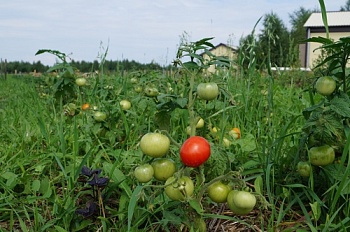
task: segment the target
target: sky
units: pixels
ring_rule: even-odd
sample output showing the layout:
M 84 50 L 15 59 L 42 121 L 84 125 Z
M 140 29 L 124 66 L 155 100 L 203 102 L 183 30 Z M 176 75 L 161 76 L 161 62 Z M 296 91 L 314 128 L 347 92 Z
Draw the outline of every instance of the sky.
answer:
M 101 55 L 106 54 L 106 60 L 133 60 L 143 63 L 154 62 L 163 65 L 170 64 L 175 58 L 178 47 L 183 36 L 190 41 L 196 41 L 204 38 L 215 37 L 211 42 L 215 45 L 222 43 L 237 46 L 241 37 L 250 34 L 259 18 L 271 12 L 275 13 L 284 23 L 290 29 L 289 15 L 301 7 L 308 9 L 319 9 L 319 0 L 171 0 L 121 0 L 117 1 L 81 0 L 2 0 L 0 4 L 0 59 L 10 61 L 40 62 L 46 65 L 53 65 L 56 61 L 56 57 L 47 53 L 35 56 L 36 52 L 41 49 L 57 50 L 66 54 L 75 61 L 88 61 L 101 60 Z M 327 11 L 335 11 L 345 4 L 347 0 L 324 0 Z M 261 21 L 257 27 L 257 33 L 261 28 Z

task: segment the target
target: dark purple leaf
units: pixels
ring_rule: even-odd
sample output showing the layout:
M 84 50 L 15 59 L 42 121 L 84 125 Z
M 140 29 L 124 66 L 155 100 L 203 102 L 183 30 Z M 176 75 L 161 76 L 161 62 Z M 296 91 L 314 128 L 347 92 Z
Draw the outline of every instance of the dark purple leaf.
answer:
M 81 209 L 77 209 L 76 212 L 76 213 L 81 215 L 85 217 L 88 217 L 94 214 L 95 211 L 97 206 L 96 203 L 92 202 L 87 202 L 86 204 L 86 208 Z
M 101 173 L 101 169 L 97 169 L 93 170 L 85 166 L 83 166 L 82 169 L 81 173 L 86 176 L 91 177 L 94 175 L 99 175 Z

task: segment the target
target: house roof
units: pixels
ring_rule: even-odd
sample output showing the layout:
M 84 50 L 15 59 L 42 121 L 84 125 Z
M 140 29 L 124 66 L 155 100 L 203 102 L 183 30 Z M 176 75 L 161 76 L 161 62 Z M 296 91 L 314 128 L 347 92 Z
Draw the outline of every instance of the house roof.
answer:
M 209 51 L 212 51 L 216 49 L 221 46 L 225 47 L 229 49 L 234 52 L 236 52 L 240 49 L 239 48 L 234 46 L 230 46 L 226 44 L 222 43 L 220 43 L 218 44 L 212 48 L 209 49 Z M 203 52 L 199 55 L 203 56 L 205 53 L 206 52 Z
M 329 11 L 331 12 L 327 12 L 327 19 L 328 25 L 329 27 L 346 26 L 350 26 L 350 11 Z M 322 13 L 320 12 L 315 12 L 317 13 L 312 13 L 304 25 L 304 27 L 324 27 L 323 21 L 322 18 Z
M 220 43 L 213 48 L 209 49 L 209 51 L 211 51 L 221 46 L 227 47 L 228 48 L 234 51 L 238 51 L 238 48 L 233 46 L 229 46 L 229 45 L 222 43 Z

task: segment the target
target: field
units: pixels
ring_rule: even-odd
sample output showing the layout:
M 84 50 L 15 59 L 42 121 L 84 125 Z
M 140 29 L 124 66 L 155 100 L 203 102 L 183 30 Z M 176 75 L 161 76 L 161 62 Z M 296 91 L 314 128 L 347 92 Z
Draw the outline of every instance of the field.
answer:
M 220 69 L 214 74 L 205 73 L 205 65 L 178 60 L 178 67 L 170 70 L 105 74 L 102 67 L 100 72 L 85 78 L 63 59 L 62 63 L 52 68 L 53 73 L 48 73 L 41 77 L 8 75 L 7 80 L 0 79 L 0 231 L 347 231 L 350 227 L 349 195 L 350 191 L 349 170 L 349 142 L 347 138 L 349 110 L 348 97 L 343 95 L 340 86 L 334 93 L 324 96 L 317 91 L 314 84 L 318 78 L 314 73 L 292 71 L 277 73 L 263 72 L 238 66 Z M 195 160 L 204 159 L 195 166 L 183 158 L 190 159 L 190 149 L 181 149 L 185 141 L 195 135 L 204 138 L 210 145 L 210 157 L 206 161 L 207 150 L 202 150 Z M 335 156 L 333 160 L 316 164 L 310 153 L 311 148 L 320 146 L 328 143 Z M 212 183 L 223 183 L 230 191 L 234 190 L 249 194 L 238 200 L 244 209 L 232 210 L 233 201 L 222 188 L 213 188 Z M 200 83 L 216 83 L 219 89 L 218 94 L 212 89 L 208 92 L 200 90 Z M 141 142 L 145 135 L 152 132 L 162 136 L 162 140 Z M 221 203 L 215 198 L 223 195 L 225 200 Z M 164 160 L 168 162 L 163 170 L 160 163 Z M 164 176 L 175 176 L 170 183 Z M 191 180 L 179 181 L 184 175 Z M 203 118 L 204 125 L 196 124 Z M 141 165 L 142 172 L 135 171 Z M 174 165 L 175 173 L 170 170 Z

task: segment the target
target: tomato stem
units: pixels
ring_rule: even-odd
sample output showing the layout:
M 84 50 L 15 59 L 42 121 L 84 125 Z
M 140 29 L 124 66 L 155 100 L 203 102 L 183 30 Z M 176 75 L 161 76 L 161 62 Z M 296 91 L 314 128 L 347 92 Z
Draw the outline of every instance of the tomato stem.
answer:
M 196 76 L 192 73 L 191 72 L 190 81 L 190 89 L 188 98 L 189 100 L 188 104 L 189 116 L 190 126 L 191 130 L 190 132 L 190 136 L 194 136 L 196 133 L 196 121 L 194 112 L 193 107 L 195 101 L 195 97 L 193 96 L 194 82 L 194 76 Z
M 172 138 L 170 134 L 167 132 L 169 131 L 163 130 L 160 131 L 163 133 L 170 139 L 171 143 L 172 143 L 179 148 L 181 148 L 181 144 L 180 144 Z

